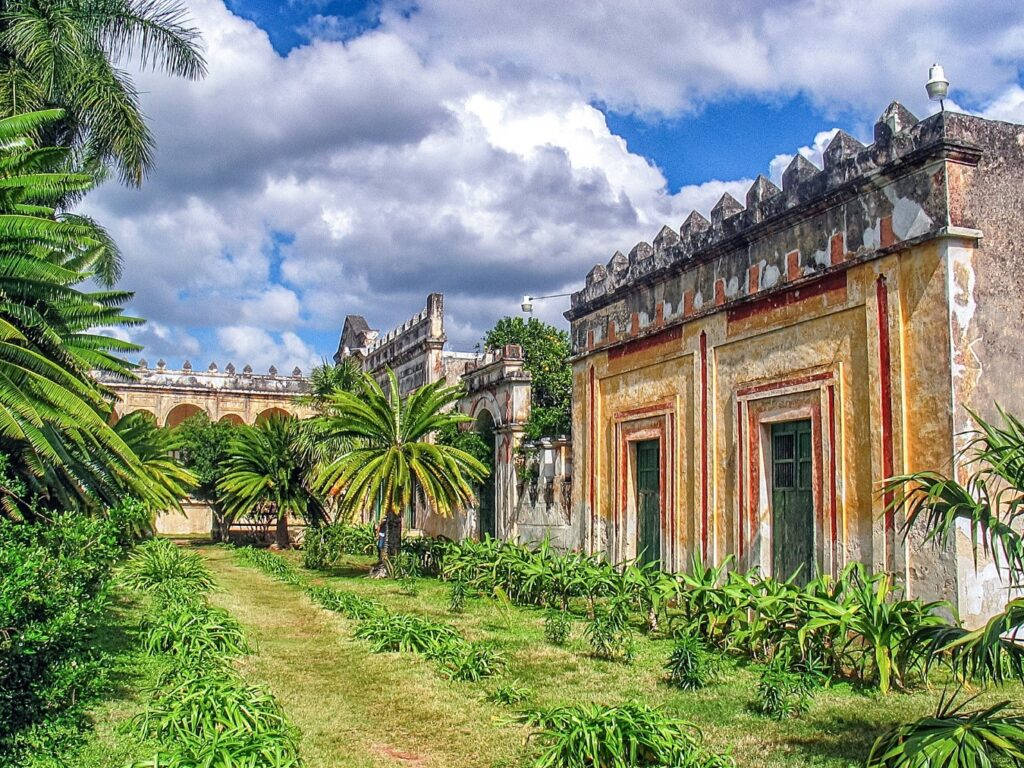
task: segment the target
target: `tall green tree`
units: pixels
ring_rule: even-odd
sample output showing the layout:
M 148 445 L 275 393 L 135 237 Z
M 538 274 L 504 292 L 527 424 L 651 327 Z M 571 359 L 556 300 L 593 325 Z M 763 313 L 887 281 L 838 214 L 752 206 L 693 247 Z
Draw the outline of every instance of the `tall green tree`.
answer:
M 387 546 L 389 556 L 397 555 L 400 545 L 403 513 L 420 493 L 435 515 L 448 516 L 475 503 L 473 486 L 487 476 L 487 468 L 469 453 L 454 446 L 433 442 L 434 434 L 469 418 L 449 409 L 461 395 L 461 388 L 444 385 L 443 381 L 427 385 L 402 398 L 394 371 L 387 371 L 387 394 L 372 376 L 363 373 L 362 393 L 336 391 L 329 399 L 329 407 L 324 417 L 325 433 L 329 438 L 350 441 L 350 448 L 325 466 L 319 474 L 318 488 L 335 498 L 340 512 L 353 517 L 379 507 L 387 522 Z
M 526 426 L 526 436 L 530 439 L 571 433 L 571 405 L 572 371 L 569 361 L 571 352 L 570 339 L 566 332 L 535 318 L 506 317 L 499 320 L 484 336 L 485 347 L 496 348 L 509 344 L 519 344 L 524 352 L 524 366 L 532 375 L 531 415 Z
M 289 548 L 288 515 L 298 516 L 309 522 L 317 522 L 324 511 L 318 496 L 310 486 L 310 465 L 300 443 L 302 428 L 298 419 L 273 416 L 253 427 L 239 426 L 231 443 L 225 472 L 218 482 L 220 504 L 229 520 L 251 513 L 269 514 L 276 517 L 276 545 L 281 548 Z
M 0 487 L 0 508 L 15 516 L 58 507 L 114 505 L 122 495 L 134 495 L 147 502 L 157 500 L 164 490 L 156 486 L 125 438 L 108 424 L 111 396 L 93 378 L 90 371 L 98 369 L 131 378 L 133 368 L 118 355 L 140 349 L 135 345 L 95 332 L 92 328 L 139 324 L 142 320 L 125 316 L 122 307 L 132 294 L 109 289 L 82 290 L 83 283 L 99 280 L 117 258 L 105 233 L 92 221 L 58 212 L 54 204 L 72 194 L 84 194 L 94 183 L 88 174 L 67 172 L 68 149 L 39 146 L 33 136 L 62 117 L 62 112 L 50 110 L 0 119 L 0 448 L 9 458 L 6 476 L 17 480 Z
M 217 485 L 226 472 L 231 452 L 231 444 L 239 427 L 226 421 L 212 422 L 204 411 L 186 419 L 174 429 L 178 442 L 178 454 L 183 464 L 195 477 L 195 484 L 191 492 L 197 498 L 210 504 L 213 515 L 213 535 L 215 540 L 221 540 L 227 532 L 227 522 Z
M 336 365 L 325 360 L 320 364 L 312 369 L 310 377 L 310 392 L 298 398 L 301 403 L 309 405 L 321 412 L 328 407 L 331 396 L 338 391 L 359 392 L 362 387 L 362 368 L 356 360 L 349 358 Z
M 122 66 L 130 60 L 145 69 L 161 70 L 171 75 L 194 79 L 206 74 L 198 31 L 188 22 L 186 6 L 177 0 L 5 0 L 0 7 L 0 117 L 58 107 L 65 112 L 59 121 L 46 125 L 39 136 L 46 143 L 73 149 L 75 164 L 95 171 L 111 165 L 123 181 L 137 186 L 152 164 L 154 145 L 139 104 L 139 92 Z

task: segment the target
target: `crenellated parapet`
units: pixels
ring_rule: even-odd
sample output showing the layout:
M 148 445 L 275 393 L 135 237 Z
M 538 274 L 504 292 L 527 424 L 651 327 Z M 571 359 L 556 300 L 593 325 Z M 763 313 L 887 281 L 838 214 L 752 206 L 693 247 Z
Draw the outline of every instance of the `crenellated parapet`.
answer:
M 168 369 L 164 360 L 159 360 L 154 368 L 150 368 L 146 359 L 141 359 L 135 367 L 133 379 L 101 371 L 94 372 L 94 377 L 103 384 L 114 387 L 175 389 L 189 391 L 206 390 L 301 395 L 310 392 L 309 379 L 303 376 L 300 368 L 294 367 L 289 376 L 281 376 L 276 366 L 271 365 L 266 374 L 254 373 L 252 366 L 246 364 L 240 371 L 230 361 L 222 372 L 214 361 L 204 370 L 194 370 L 190 362 L 186 359 L 180 369 Z
M 771 293 L 947 232 L 968 233 L 977 226 L 958 192 L 964 181 L 949 166 L 975 167 L 983 153 L 977 139 L 986 120 L 948 111 L 920 121 L 896 101 L 887 107 L 874 127 L 874 142 L 866 146 L 844 132 L 838 132 L 824 151 L 821 169 L 798 153 L 783 173 L 781 189 L 762 175 L 753 182 L 742 203 L 726 193 L 710 211 L 710 220 L 694 210 L 676 231 L 666 225 L 650 243 L 638 243 L 625 255 L 617 250 L 608 262 L 590 269 L 584 288 L 573 295 L 567 317 L 572 323 L 573 347 L 577 354 L 618 343 L 693 317 Z

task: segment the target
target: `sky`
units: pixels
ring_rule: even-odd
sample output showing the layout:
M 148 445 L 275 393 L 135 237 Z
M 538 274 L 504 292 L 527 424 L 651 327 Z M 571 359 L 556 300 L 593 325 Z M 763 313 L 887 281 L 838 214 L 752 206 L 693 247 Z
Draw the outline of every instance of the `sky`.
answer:
M 520 297 L 578 290 L 591 266 L 654 236 L 664 224 L 677 229 L 692 208 L 706 214 L 725 191 L 740 200 L 759 173 L 777 180 L 796 151 L 820 165 L 821 152 L 839 128 L 867 143 L 876 117 L 895 98 L 922 118 L 937 109 L 924 94 L 929 64 L 941 61 L 952 84 L 948 107 L 1024 124 L 1024 4 L 1014 2 L 959 3 L 913 0 L 884 2 L 647 0 L 637 1 L 353 0 L 188 0 L 191 17 L 202 33 L 209 74 L 195 83 L 125 66 L 135 77 L 157 145 L 155 168 L 138 190 L 108 182 L 82 204 L 115 236 L 126 258 L 121 286 L 136 292 L 130 309 L 149 322 L 128 332 L 149 362 L 252 365 L 254 370 L 308 368 L 334 353 L 346 314 L 360 314 L 384 332 L 422 309 L 429 292 L 445 293 L 449 348 L 470 351 L 499 317 L 519 312 Z M 563 326 L 568 298 L 535 302 L 536 316 Z

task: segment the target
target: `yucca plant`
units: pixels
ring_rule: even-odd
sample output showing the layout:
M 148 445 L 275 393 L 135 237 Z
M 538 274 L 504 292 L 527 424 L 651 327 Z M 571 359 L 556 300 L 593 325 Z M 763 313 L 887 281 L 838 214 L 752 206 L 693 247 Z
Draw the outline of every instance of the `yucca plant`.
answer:
M 546 641 L 554 645 L 564 645 L 568 639 L 570 635 L 572 627 L 572 616 L 566 611 L 551 608 L 545 613 L 544 626 L 544 634 Z
M 701 638 L 684 633 L 678 636 L 666 666 L 669 684 L 684 690 L 694 690 L 702 688 L 718 679 L 721 669 L 721 659 L 709 650 Z
M 602 606 L 593 618 L 585 625 L 584 634 L 594 657 L 607 660 L 620 659 L 630 663 L 636 650 L 631 630 L 626 623 L 621 611 L 613 607 Z
M 489 693 L 487 697 L 489 701 L 507 706 L 516 706 L 525 702 L 532 698 L 534 694 L 533 690 L 518 680 L 511 680 L 497 686 Z
M 642 703 L 629 703 L 610 708 L 594 704 L 563 706 L 532 710 L 522 714 L 520 720 L 534 730 L 532 738 L 540 744 L 540 754 L 534 763 L 534 768 L 638 768 L 672 766 L 692 768 L 726 768 L 734 764 L 730 758 L 713 754 L 703 746 L 700 732 L 690 723 Z
M 899 726 L 879 737 L 875 742 L 867 761 L 867 768 L 995 768 L 1024 765 L 1024 713 L 1011 707 L 1010 701 L 1002 701 L 987 707 L 968 709 L 975 696 L 957 702 L 955 694 L 948 697 L 944 694 L 933 716 Z
M 322 586 L 314 586 L 307 589 L 307 593 L 311 599 L 325 609 L 337 612 L 349 618 L 362 620 L 374 616 L 385 613 L 385 607 L 378 601 L 349 592 Z
M 501 671 L 506 666 L 506 660 L 501 651 L 487 644 L 456 642 L 438 644 L 429 654 L 433 658 L 439 662 L 442 672 L 451 679 L 472 682 L 478 682 Z
M 467 584 L 459 578 L 450 582 L 449 591 L 449 611 L 452 613 L 463 613 L 468 593 Z
M 204 604 L 177 604 L 167 605 L 152 616 L 144 633 L 143 647 L 150 654 L 170 654 L 180 657 L 194 659 L 214 655 L 238 655 L 247 653 L 249 649 L 241 626 L 226 611 Z
M 292 564 L 281 556 L 269 551 L 252 547 L 240 547 L 234 550 L 236 559 L 243 564 L 254 567 L 279 580 L 292 585 L 298 585 L 302 583 L 302 576 Z
M 784 654 L 780 654 L 771 660 L 762 671 L 757 687 L 755 709 L 764 716 L 779 720 L 805 713 L 810 707 L 810 695 L 814 687 L 811 681 L 800 674 L 792 668 L 790 659 Z
M 462 639 L 454 627 L 409 614 L 375 614 L 362 620 L 356 628 L 355 637 L 369 641 L 372 652 L 414 652 L 428 655 L 438 653 Z
M 166 539 L 152 539 L 137 546 L 122 569 L 121 578 L 125 585 L 131 589 L 143 591 L 159 587 L 165 590 L 177 590 L 202 594 L 210 590 L 214 584 L 212 575 L 198 553 L 190 552 Z

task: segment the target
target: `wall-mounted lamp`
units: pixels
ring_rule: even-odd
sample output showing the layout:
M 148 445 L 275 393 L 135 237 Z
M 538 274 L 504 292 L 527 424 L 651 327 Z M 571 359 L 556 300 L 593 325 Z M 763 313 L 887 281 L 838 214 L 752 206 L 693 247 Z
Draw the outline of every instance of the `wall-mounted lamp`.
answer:
M 527 313 L 532 313 L 534 300 L 539 300 L 571 296 L 571 293 L 560 293 L 551 295 L 535 296 L 523 295 L 521 306 L 522 312 Z
M 930 100 L 940 102 L 940 110 L 944 112 L 944 99 L 948 96 L 949 81 L 946 79 L 943 68 L 940 64 L 936 63 L 931 66 L 929 70 L 929 79 L 926 84 L 926 90 Z

